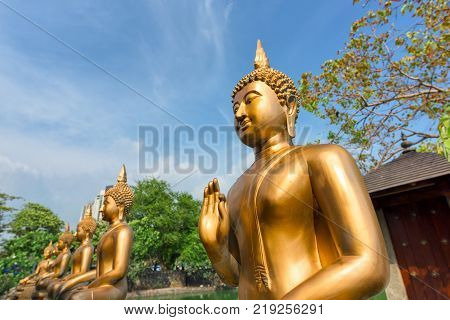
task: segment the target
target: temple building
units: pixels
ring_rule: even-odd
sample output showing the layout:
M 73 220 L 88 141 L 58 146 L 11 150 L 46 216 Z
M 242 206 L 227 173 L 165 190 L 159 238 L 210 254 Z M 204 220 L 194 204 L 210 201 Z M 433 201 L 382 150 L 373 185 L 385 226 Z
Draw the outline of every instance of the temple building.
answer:
M 388 251 L 391 275 L 389 284 L 386 290 L 387 299 L 448 299 L 450 295 L 450 249 L 449 245 L 450 221 L 450 163 L 443 157 L 435 153 L 417 152 L 413 150 L 405 149 L 399 157 L 367 173 L 364 178 L 366 186 L 371 197 L 381 226 Z

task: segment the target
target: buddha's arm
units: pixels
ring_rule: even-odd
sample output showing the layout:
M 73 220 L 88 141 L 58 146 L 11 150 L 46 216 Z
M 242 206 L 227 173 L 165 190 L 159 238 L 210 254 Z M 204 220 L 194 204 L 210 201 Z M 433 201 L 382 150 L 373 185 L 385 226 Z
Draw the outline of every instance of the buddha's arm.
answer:
M 24 278 L 19 281 L 19 284 L 23 284 L 32 279 L 38 275 L 40 271 L 40 263 L 35 270 L 34 273 L 31 274 Z
M 386 251 L 380 228 L 370 199 L 359 171 L 351 155 L 341 147 L 334 145 L 323 145 L 305 148 L 304 153 L 308 166 L 313 192 L 319 204 L 320 210 L 326 220 L 340 257 L 296 287 L 283 298 L 287 299 L 361 299 L 368 298 L 382 290 L 388 281 L 389 273 L 389 268 Z
M 94 249 L 92 245 L 87 245 L 82 248 L 81 256 L 80 269 L 81 270 L 77 273 L 84 273 L 88 272 L 91 268 L 92 259 L 93 255 Z
M 50 271 L 49 271 L 40 276 L 38 276 L 39 280 L 40 281 L 54 276 L 54 271 L 52 270 Z
M 68 275 L 63 278 L 64 281 L 67 281 L 75 277 L 80 274 L 86 273 L 87 272 L 91 269 L 91 265 L 93 253 L 93 249 L 94 250 L 92 246 L 87 246 L 83 248 L 82 247 L 81 258 L 81 264 L 78 272 L 74 273 L 72 270 L 72 273 Z
M 62 293 L 67 291 L 71 289 L 75 286 L 81 283 L 88 282 L 95 280 L 96 276 L 96 268 L 85 273 L 78 274 L 70 279 L 64 282 L 64 283 L 59 289 L 57 293 L 57 295 L 61 295 Z
M 59 278 L 63 276 L 65 273 L 69 264 L 71 258 L 70 254 L 64 254 L 62 257 L 59 270 L 58 272 L 55 272 L 54 276 L 55 278 Z
M 214 252 L 206 248 L 207 253 L 214 268 L 224 283 L 231 286 L 238 286 L 239 282 L 239 250 L 237 246 L 237 241 L 233 232 L 230 229 L 229 236 L 228 247 L 224 247 L 217 252 Z
M 131 253 L 132 242 L 133 236 L 132 230 L 127 226 L 117 230 L 117 234 L 114 238 L 114 244 L 115 250 L 114 254 L 113 269 L 101 275 L 87 287 L 92 288 L 98 287 L 104 285 L 113 285 L 120 280 L 125 277 L 128 269 L 129 258 Z
M 220 277 L 225 283 L 233 286 L 237 286 L 239 281 L 239 263 L 240 261 L 238 243 L 231 227 L 231 222 L 227 204 L 225 197 L 220 193 L 219 182 L 215 177 L 204 190 L 204 196 L 199 221 L 199 235 L 212 264 L 214 268 Z

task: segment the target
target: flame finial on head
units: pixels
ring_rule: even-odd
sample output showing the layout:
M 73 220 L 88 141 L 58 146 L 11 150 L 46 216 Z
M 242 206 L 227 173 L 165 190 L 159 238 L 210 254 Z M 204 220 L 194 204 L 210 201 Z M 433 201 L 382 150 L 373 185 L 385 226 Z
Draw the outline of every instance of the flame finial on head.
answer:
M 117 182 L 121 182 L 126 183 L 127 181 L 127 175 L 125 165 L 123 164 L 119 173 L 117 180 Z
M 269 60 L 262 46 L 261 40 L 259 38 L 257 41 L 257 46 L 256 53 L 254 61 L 254 69 L 265 68 L 269 68 L 270 66 Z
M 92 217 L 92 204 L 90 203 L 88 203 L 85 208 L 85 209 L 84 213 L 83 218 Z

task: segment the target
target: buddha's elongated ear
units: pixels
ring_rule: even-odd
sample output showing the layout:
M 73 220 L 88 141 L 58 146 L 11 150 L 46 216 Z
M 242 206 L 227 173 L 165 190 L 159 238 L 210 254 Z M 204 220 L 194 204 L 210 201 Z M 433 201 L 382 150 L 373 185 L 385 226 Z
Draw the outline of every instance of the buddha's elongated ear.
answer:
M 290 138 L 294 138 L 296 134 L 295 129 L 295 123 L 297 116 L 297 102 L 298 104 L 297 97 L 294 95 L 289 95 L 286 100 L 287 114 L 286 112 L 287 123 L 287 127 Z
M 122 221 L 124 220 L 125 206 L 124 204 L 117 204 L 118 210 L 119 220 Z
M 289 110 L 289 114 L 291 115 L 295 113 L 297 108 L 297 102 L 298 104 L 297 97 L 294 95 L 289 95 L 287 98 L 287 106 Z

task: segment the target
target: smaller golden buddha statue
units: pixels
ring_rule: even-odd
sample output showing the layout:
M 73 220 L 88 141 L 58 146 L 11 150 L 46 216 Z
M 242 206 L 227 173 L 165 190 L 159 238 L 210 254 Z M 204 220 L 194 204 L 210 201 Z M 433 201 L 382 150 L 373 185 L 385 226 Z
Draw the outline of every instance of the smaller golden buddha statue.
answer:
M 72 269 L 70 274 L 60 279 L 54 279 L 48 286 L 47 290 L 49 298 L 55 299 L 59 289 L 63 284 L 77 275 L 88 272 L 91 268 L 92 259 L 94 251 L 94 248 L 92 244 L 92 238 L 97 226 L 96 220 L 92 218 L 92 208 L 91 204 L 85 205 L 85 207 L 82 219 L 80 221 L 77 227 L 75 237 L 80 243 L 79 247 L 75 251 L 72 256 Z
M 51 259 L 53 251 L 53 245 L 51 241 L 48 246 L 44 249 L 43 254 L 44 259 L 39 262 L 34 272 L 26 277 L 20 280 L 18 286 L 12 292 L 8 297 L 8 299 L 18 299 L 22 300 L 31 299 L 32 294 L 35 289 L 36 282 L 38 281 L 40 277 L 48 272 L 52 259 Z
M 52 271 L 42 276 L 38 281 L 36 286 L 36 290 L 31 297 L 34 299 L 43 299 L 47 297 L 47 287 L 51 284 L 53 280 L 63 277 L 66 272 L 70 262 L 71 256 L 70 247 L 73 240 L 73 234 L 71 233 L 69 224 L 66 224 L 64 232 L 60 236 L 57 243 L 57 248 L 59 253 L 55 260 L 50 264 Z
M 103 220 L 107 221 L 110 225 L 108 229 L 102 236 L 98 243 L 96 251 L 97 255 L 97 262 L 96 269 L 90 271 L 76 276 L 64 283 L 59 290 L 59 294 L 64 294 L 64 298 L 75 300 L 102 300 L 125 299 L 128 288 L 126 278 L 133 239 L 133 233 L 131 228 L 127 224 L 125 219 L 131 208 L 133 200 L 133 193 L 131 188 L 127 184 L 127 178 L 125 166 L 122 166 L 116 185 L 106 191 L 104 201 L 101 210 Z M 89 285 L 75 288 L 66 294 L 67 288 L 90 281 Z

